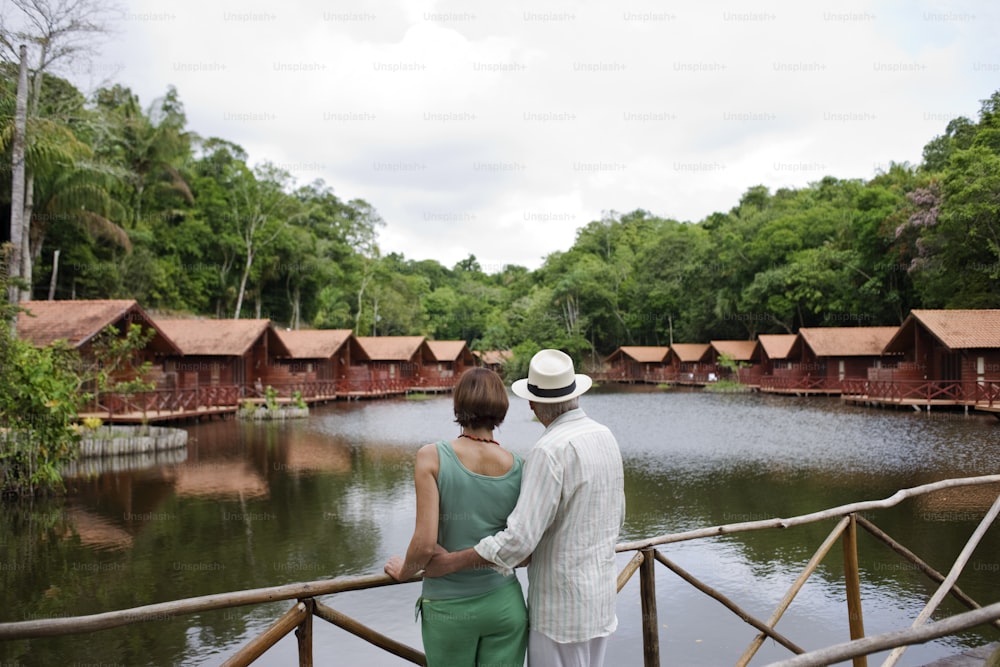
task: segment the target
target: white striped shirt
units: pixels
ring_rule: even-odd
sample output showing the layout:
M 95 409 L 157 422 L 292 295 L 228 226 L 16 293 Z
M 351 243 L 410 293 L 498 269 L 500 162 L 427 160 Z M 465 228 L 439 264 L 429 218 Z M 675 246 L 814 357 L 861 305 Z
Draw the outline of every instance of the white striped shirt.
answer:
M 612 633 L 616 628 L 616 568 L 615 547 L 625 515 L 624 479 L 622 460 L 617 441 L 608 428 L 588 418 L 579 408 L 564 413 L 551 423 L 525 459 L 520 496 L 504 531 L 479 541 L 474 550 L 506 575 L 530 554 L 532 560 L 528 569 L 528 607 L 531 628 L 561 643 L 585 641 Z

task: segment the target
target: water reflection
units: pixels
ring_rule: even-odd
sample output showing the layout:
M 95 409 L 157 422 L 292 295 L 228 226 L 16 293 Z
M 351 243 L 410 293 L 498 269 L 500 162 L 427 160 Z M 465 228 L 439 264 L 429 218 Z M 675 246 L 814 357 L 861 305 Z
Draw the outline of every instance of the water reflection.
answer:
M 5 620 L 93 613 L 197 595 L 378 571 L 387 556 L 404 551 L 413 527 L 412 463 L 419 445 L 457 433 L 448 396 L 422 401 L 396 400 L 331 404 L 317 409 L 309 420 L 279 424 L 215 421 L 192 426 L 184 458 L 154 460 L 140 468 L 112 464 L 72 480 L 69 499 L 5 513 L 0 522 Z M 928 416 L 842 405 L 837 400 L 618 388 L 597 391 L 584 398 L 584 410 L 617 432 L 625 461 L 628 511 L 623 540 L 714 525 L 802 514 L 857 501 L 887 497 L 898 489 L 949 477 L 1000 472 L 1000 427 L 992 417 Z M 60 664 L 74 661 L 128 664 L 216 664 L 289 607 L 288 603 L 210 613 L 77 637 L 0 644 L 0 660 L 25 664 Z M 666 556 L 765 619 L 831 528 L 832 523 L 664 546 Z M 674 665 L 731 664 L 756 633 L 663 568 L 656 568 L 663 651 Z M 999 490 L 957 488 L 873 514 L 876 523 L 940 569 L 946 570 Z M 920 573 L 862 532 L 861 560 L 867 632 L 871 634 L 907 626 L 934 588 Z M 847 638 L 841 557 L 836 547 L 778 627 L 809 649 Z M 411 608 L 420 588 L 408 585 L 335 596 L 329 604 L 414 647 L 421 644 Z M 611 664 L 641 664 L 638 579 L 629 583 L 619 599 L 620 628 L 611 646 Z M 997 530 L 993 530 L 959 583 L 984 605 L 1000 598 Z M 321 623 L 315 639 L 318 663 L 332 653 L 346 663 L 405 664 Z M 513 450 L 526 455 L 543 429 L 517 399 L 496 437 Z M 954 639 L 912 648 L 901 664 L 920 664 L 950 652 Z M 294 663 L 294 639 L 287 639 L 260 660 L 261 665 Z M 788 656 L 785 650 L 768 642 L 754 665 Z M 959 640 L 977 644 L 991 638 L 984 630 Z

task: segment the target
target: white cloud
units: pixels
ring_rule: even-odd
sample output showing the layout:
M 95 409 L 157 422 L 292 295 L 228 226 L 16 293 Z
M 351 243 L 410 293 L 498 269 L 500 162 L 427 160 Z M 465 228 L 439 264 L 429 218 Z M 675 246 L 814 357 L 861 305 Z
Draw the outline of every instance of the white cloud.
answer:
M 643 208 L 661 216 L 693 221 L 732 207 L 749 186 L 801 187 L 824 176 L 869 178 L 891 161 L 919 162 L 922 147 L 957 114 L 975 118 L 981 101 L 995 91 L 1000 62 L 992 31 L 999 15 L 992 2 L 850 2 L 825 6 L 779 0 L 753 6 L 729 0 L 700 3 L 498 3 L 445 1 L 248 3 L 134 2 L 94 70 L 132 88 L 145 104 L 175 84 L 194 132 L 228 139 L 247 148 L 252 161 L 270 160 L 290 170 L 302 184 L 321 177 L 344 199 L 363 198 L 376 207 L 388 223 L 380 238 L 384 250 L 451 265 L 473 253 L 487 269 L 513 263 L 537 268 L 546 254 L 571 247 L 577 229 L 607 211 Z

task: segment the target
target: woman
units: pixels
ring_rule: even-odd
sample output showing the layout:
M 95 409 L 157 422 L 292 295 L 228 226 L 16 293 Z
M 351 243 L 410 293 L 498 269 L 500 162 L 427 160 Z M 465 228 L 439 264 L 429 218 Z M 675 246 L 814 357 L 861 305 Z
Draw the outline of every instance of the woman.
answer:
M 438 544 L 450 551 L 471 547 L 484 537 L 502 530 L 520 492 L 522 458 L 502 448 L 493 437 L 493 430 L 502 423 L 508 408 L 507 390 L 499 376 L 491 370 L 478 368 L 465 371 L 455 386 L 453 397 L 455 418 L 462 432 L 450 442 L 442 440 L 419 448 L 415 463 L 416 525 L 404 559 L 394 555 L 384 566 L 385 573 L 402 582 L 420 573 L 430 559 Z M 416 613 L 422 614 L 422 636 L 428 666 L 460 667 L 467 665 L 523 666 L 527 639 L 527 616 L 523 594 L 517 576 L 504 576 L 489 568 L 461 571 L 439 578 L 425 578 Z

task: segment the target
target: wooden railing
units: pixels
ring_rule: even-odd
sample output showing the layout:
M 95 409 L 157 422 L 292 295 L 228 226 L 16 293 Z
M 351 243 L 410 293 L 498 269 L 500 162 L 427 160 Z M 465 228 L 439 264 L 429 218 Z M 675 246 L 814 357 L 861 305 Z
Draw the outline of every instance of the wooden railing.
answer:
M 974 401 L 977 406 L 994 407 L 1000 407 L 1000 382 L 991 381 L 989 382 L 978 382 L 975 386 Z
M 627 371 L 621 369 L 592 372 L 590 374 L 595 381 L 602 382 L 637 383 L 654 384 L 665 384 L 676 378 L 676 374 L 672 368 L 649 368 L 637 372 Z
M 855 667 L 867 665 L 867 654 L 894 648 L 882 667 L 893 666 L 907 646 L 989 624 L 1000 630 L 1000 601 L 983 608 L 955 585 L 967 561 L 1000 512 L 1000 494 L 975 530 L 946 576 L 940 573 L 859 513 L 892 507 L 909 498 L 941 490 L 973 485 L 1000 484 L 1000 475 L 987 476 L 946 480 L 902 490 L 883 500 L 860 502 L 786 519 L 779 518 L 715 526 L 619 544 L 616 551 L 635 553 L 616 579 L 619 592 L 636 572 L 640 573 L 644 666 L 660 666 L 655 563 L 660 563 L 690 585 L 714 599 L 759 632 L 734 664 L 745 667 L 768 638 L 797 655 L 777 664 L 783 667 L 811 667 L 851 659 Z M 321 596 L 397 584 L 392 578 L 383 574 L 316 581 L 197 597 L 87 616 L 0 623 L 0 641 L 79 634 L 208 611 L 287 600 L 297 601 L 286 613 L 223 664 L 230 666 L 250 664 L 290 632 L 297 634 L 299 665 L 312 665 L 313 616 L 325 620 L 413 664 L 426 665 L 422 652 L 390 638 L 341 613 L 316 598 Z M 698 580 L 657 549 L 674 543 L 768 529 L 785 529 L 830 520 L 837 522 L 767 620 L 758 619 L 721 592 Z M 864 634 L 857 532 L 860 526 L 939 585 L 910 628 L 869 637 Z M 850 641 L 808 653 L 775 627 L 807 580 L 839 540 L 842 544 Z M 925 622 L 948 594 L 972 610 L 932 623 Z
M 885 500 L 856 503 L 788 519 L 774 519 L 719 526 L 618 545 L 617 551 L 636 551 L 635 556 L 619 577 L 619 591 L 636 570 L 640 570 L 640 590 L 642 610 L 645 665 L 659 665 L 658 626 L 652 563 L 658 561 L 690 584 L 716 600 L 760 632 L 735 664 L 746 666 L 765 639 L 770 638 L 799 656 L 776 665 L 817 666 L 851 658 L 855 667 L 867 666 L 866 655 L 877 651 L 919 643 L 988 623 L 1000 630 L 1000 601 L 984 608 L 962 592 L 954 583 L 979 541 L 1000 512 L 1000 494 L 945 577 L 858 513 L 895 506 L 907 498 L 958 486 L 1000 483 L 1000 475 L 979 477 L 947 480 L 900 491 Z M 792 527 L 838 518 L 837 524 L 815 553 L 767 621 L 757 619 L 723 594 L 704 584 L 672 562 L 655 548 L 660 545 L 763 529 Z M 939 585 L 936 593 L 910 629 L 865 639 L 861 602 L 856 530 L 859 525 L 911 563 Z M 775 626 L 802 587 L 840 538 L 844 554 L 845 584 L 851 642 L 807 653 L 775 630 Z M 930 625 L 924 623 L 947 593 L 974 610 Z M 898 649 L 883 666 L 894 665 L 902 651 Z
M 801 375 L 761 375 L 757 381 L 761 391 L 809 391 L 838 392 L 842 390 L 842 380 L 825 376 Z
M 965 383 L 954 381 L 933 381 L 849 379 L 842 382 L 842 396 L 888 403 L 922 403 L 929 404 L 936 402 L 988 407 L 1000 406 L 1000 381 L 985 381 L 974 383 Z
M 172 415 L 191 414 L 207 411 L 226 411 L 235 412 L 244 400 L 264 400 L 266 387 L 227 385 L 201 385 L 196 387 L 163 389 L 131 393 L 103 392 L 81 410 L 81 414 L 94 414 L 112 420 L 117 416 L 142 414 L 152 420 Z M 380 397 L 403 394 L 426 386 L 439 390 L 453 388 L 454 379 L 436 377 L 430 384 L 417 378 L 348 378 L 334 380 L 320 380 L 269 384 L 276 392 L 279 400 L 288 401 L 297 393 L 307 402 L 341 398 Z
M 174 412 L 192 412 L 201 409 L 228 408 L 237 406 L 241 399 L 241 388 L 235 385 L 207 385 L 190 388 L 165 389 L 130 393 L 104 392 L 99 395 L 92 406 L 81 411 L 106 414 L 110 419 L 116 415 L 131 413 L 143 413 L 151 416 Z

